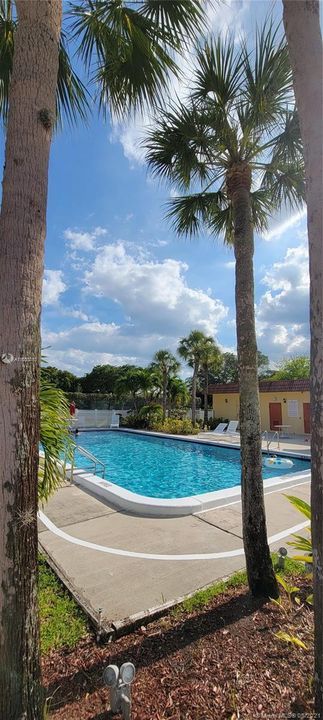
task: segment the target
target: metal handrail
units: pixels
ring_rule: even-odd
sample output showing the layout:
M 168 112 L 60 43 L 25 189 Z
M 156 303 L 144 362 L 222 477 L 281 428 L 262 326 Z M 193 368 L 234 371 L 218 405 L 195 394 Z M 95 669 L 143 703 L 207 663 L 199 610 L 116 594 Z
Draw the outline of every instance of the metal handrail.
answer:
M 279 431 L 275 431 L 273 436 L 270 440 L 269 437 L 269 435 L 267 430 L 266 430 L 262 433 L 262 437 L 265 441 L 266 439 L 267 449 L 267 453 L 269 453 L 271 443 L 277 438 L 278 449 L 280 449 L 280 438 Z
M 267 441 L 267 451 L 269 452 L 270 445 L 277 437 L 277 441 L 278 449 L 280 449 L 280 436 L 279 431 L 275 431 L 273 436 L 270 441 Z
M 75 458 L 75 452 L 76 450 L 87 459 L 91 461 L 94 465 L 94 474 L 98 473 L 97 472 L 97 465 L 101 466 L 102 477 L 104 477 L 105 471 L 105 467 L 106 469 L 105 463 L 95 456 L 90 452 L 81 446 L 76 445 L 73 451 L 73 455 L 71 467 L 71 480 L 73 479 L 73 475 Z

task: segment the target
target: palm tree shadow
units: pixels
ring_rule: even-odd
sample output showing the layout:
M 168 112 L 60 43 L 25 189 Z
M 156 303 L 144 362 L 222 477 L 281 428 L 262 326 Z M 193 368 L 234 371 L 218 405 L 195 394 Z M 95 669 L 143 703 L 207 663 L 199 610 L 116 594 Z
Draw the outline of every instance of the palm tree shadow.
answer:
M 130 661 L 134 663 L 137 670 L 149 666 L 190 645 L 200 639 L 223 629 L 250 615 L 265 604 L 265 599 L 253 599 L 249 592 L 229 600 L 225 603 L 188 618 L 165 630 L 161 629 L 160 633 L 150 636 L 144 637 L 140 644 L 136 643 L 126 649 L 119 651 L 117 645 L 114 653 L 114 644 L 107 646 L 107 655 L 94 664 L 86 669 L 86 675 L 81 671 L 60 678 L 53 684 L 49 685 L 46 689 L 47 694 L 55 696 L 55 709 L 68 704 L 76 698 L 81 699 L 86 693 L 90 693 L 102 687 L 102 676 L 104 667 L 111 662 L 120 666 L 123 662 Z M 111 716 L 102 714 L 95 716 L 92 720 L 106 720 Z M 73 686 L 73 691 L 71 699 L 71 682 Z

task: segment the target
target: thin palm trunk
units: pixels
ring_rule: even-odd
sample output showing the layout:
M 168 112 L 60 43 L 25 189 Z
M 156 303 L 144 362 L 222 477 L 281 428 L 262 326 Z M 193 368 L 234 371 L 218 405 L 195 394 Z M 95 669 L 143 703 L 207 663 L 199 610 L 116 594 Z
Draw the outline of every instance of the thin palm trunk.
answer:
M 208 422 L 208 369 L 206 366 L 204 373 L 204 427 L 207 426 Z
M 9 720 L 39 720 L 43 717 L 39 645 L 39 628 L 37 606 L 37 482 L 39 427 L 39 398 L 40 320 L 43 256 L 46 222 L 48 163 L 55 110 L 55 96 L 58 66 L 58 53 L 61 19 L 61 2 L 15 0 L 19 22 L 15 38 L 14 63 L 10 90 L 2 205 L 0 220 L 1 277 L 0 290 L 2 352 L 8 354 L 10 362 L 0 364 L 0 458 L 0 486 L 1 490 L 0 519 L 0 717 Z
M 323 164 L 322 141 L 323 133 L 322 110 L 323 103 L 322 92 L 323 81 L 322 74 L 322 41 L 320 29 L 319 8 L 319 1 L 306 2 L 301 0 L 283 0 L 284 10 L 284 22 L 293 74 L 294 88 L 298 109 L 305 156 L 308 236 L 309 240 L 310 291 L 311 362 L 311 445 L 312 451 L 311 474 L 312 478 L 311 489 L 314 603 L 315 633 L 315 709 L 317 717 L 323 717 L 323 359 L 323 253 L 322 170 Z
M 262 476 L 262 465 L 260 411 L 257 363 L 257 352 L 254 311 L 254 293 L 253 258 L 254 248 L 250 193 L 251 185 L 251 173 L 248 164 L 240 164 L 233 167 L 227 174 L 227 188 L 232 204 L 234 220 L 234 247 L 236 263 L 236 286 L 235 290 L 236 308 L 237 342 L 239 370 L 240 396 L 241 475 L 242 512 L 244 545 L 249 586 L 253 595 L 257 596 L 278 597 L 278 589 L 271 561 L 267 537 Z
M 167 406 L 167 385 L 168 383 L 167 372 L 164 372 L 163 377 L 163 396 L 162 400 L 163 406 L 163 420 L 164 422 L 166 418 Z
M 135 390 L 132 394 L 134 409 L 135 414 L 137 414 L 138 410 L 137 399 L 136 392 Z
M 197 384 L 198 364 L 196 363 L 195 362 L 194 367 L 192 381 L 192 423 L 194 427 L 196 423 L 196 398 Z

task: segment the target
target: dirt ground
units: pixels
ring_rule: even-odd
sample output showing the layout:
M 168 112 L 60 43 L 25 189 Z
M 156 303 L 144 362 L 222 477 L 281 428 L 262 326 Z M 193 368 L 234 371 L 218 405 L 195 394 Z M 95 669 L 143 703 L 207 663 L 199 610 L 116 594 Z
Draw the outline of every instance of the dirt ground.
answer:
M 43 671 L 51 720 L 109 720 L 113 717 L 117 720 L 122 716 L 110 714 L 108 689 L 103 686 L 102 675 L 105 666 L 111 663 L 119 665 L 126 661 L 133 661 L 137 672 L 132 688 L 133 708 L 132 720 L 304 720 L 314 718 L 312 691 L 313 661 L 313 614 L 311 608 L 302 602 L 309 590 L 303 577 L 293 579 L 295 586 L 302 588 L 300 605 L 293 604 L 284 596 L 284 611 L 271 602 L 263 603 L 252 599 L 246 589 L 231 589 L 218 596 L 202 609 L 179 615 L 171 614 L 107 645 L 97 645 L 91 636 L 83 640 L 71 651 L 53 652 L 43 659 Z M 306 644 L 306 650 L 277 639 L 274 634 L 280 630 L 294 634 Z

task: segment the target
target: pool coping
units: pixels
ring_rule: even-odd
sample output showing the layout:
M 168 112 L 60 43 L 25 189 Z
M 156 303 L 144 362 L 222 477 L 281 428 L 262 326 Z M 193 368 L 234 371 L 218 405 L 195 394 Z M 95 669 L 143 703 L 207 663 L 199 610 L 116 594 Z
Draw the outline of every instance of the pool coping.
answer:
M 239 486 L 181 498 L 165 499 L 140 495 L 115 484 L 81 468 L 75 467 L 73 471 L 73 482 L 79 486 L 99 497 L 121 510 L 137 515 L 161 517 L 178 517 L 197 513 L 214 508 L 225 499 L 230 501 L 241 498 L 241 490 Z M 285 485 L 287 489 L 296 482 L 310 480 L 311 470 L 307 470 L 288 474 L 288 478 L 284 475 L 276 476 L 263 481 L 264 489 Z M 115 432 L 126 432 L 186 441 L 228 448 L 226 443 L 207 441 L 200 442 L 198 439 L 184 438 L 169 434 L 123 429 L 110 429 Z M 309 460 L 309 456 L 298 453 L 279 451 L 279 455 Z M 239 445 L 230 444 L 230 448 L 240 449 Z M 67 473 L 70 474 L 70 467 L 67 465 Z

